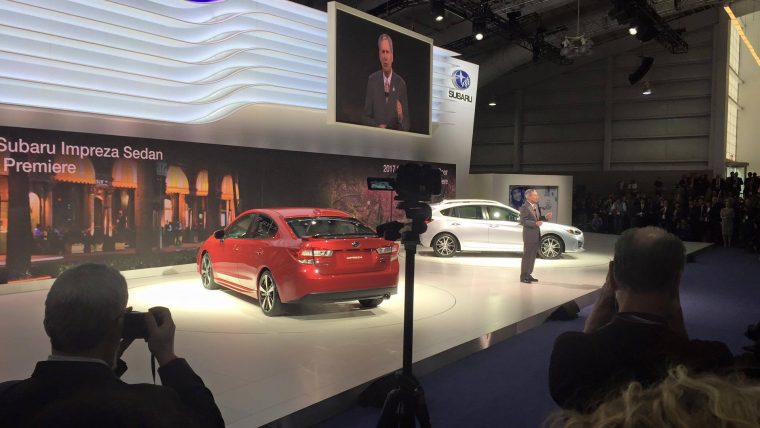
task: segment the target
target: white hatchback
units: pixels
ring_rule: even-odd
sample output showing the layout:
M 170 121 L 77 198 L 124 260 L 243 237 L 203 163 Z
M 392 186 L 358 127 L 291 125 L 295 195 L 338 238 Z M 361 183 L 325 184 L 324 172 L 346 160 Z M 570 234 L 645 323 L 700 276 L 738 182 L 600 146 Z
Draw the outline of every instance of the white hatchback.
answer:
M 438 204 L 432 205 L 432 216 L 427 225 L 427 231 L 420 236 L 422 246 L 431 248 L 437 257 L 453 257 L 458 251 L 495 252 L 523 252 L 522 227 L 519 223 L 519 211 L 497 201 L 464 199 L 461 200 L 446 200 Z M 582 231 L 574 227 L 548 222 L 544 222 L 540 229 L 541 237 L 538 254 L 544 259 L 555 259 L 560 257 L 563 252 L 583 252 L 584 236 Z

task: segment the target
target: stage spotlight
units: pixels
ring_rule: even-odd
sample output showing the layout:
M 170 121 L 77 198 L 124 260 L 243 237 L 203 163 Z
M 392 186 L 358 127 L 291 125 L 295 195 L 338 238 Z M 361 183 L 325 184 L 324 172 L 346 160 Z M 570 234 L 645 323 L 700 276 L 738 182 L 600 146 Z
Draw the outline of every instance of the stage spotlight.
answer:
M 475 13 L 471 19 L 472 25 L 472 30 L 474 37 L 478 42 L 484 39 L 487 27 L 488 20 L 491 13 L 486 3 L 481 3 L 479 10 Z
M 444 20 L 445 16 L 445 6 L 444 1 L 440 0 L 431 0 L 431 13 L 435 18 L 435 22 L 440 22 Z
M 492 97 L 489 102 L 488 105 L 488 106 L 492 107 L 496 106 L 496 98 L 494 97 Z
M 473 21 L 472 28 L 475 39 L 479 41 L 483 39 L 485 34 L 486 26 L 484 21 L 480 19 Z
M 648 81 L 644 83 L 642 90 L 642 94 L 645 95 L 650 95 L 652 94 L 652 90 L 650 85 Z
M 654 61 L 654 57 L 642 57 L 642 61 L 640 65 L 634 72 L 630 74 L 628 78 L 631 85 L 632 85 L 639 81 L 648 73 L 652 66 Z
M 636 35 L 638 32 L 638 30 L 636 26 L 633 26 L 628 29 L 630 35 Z

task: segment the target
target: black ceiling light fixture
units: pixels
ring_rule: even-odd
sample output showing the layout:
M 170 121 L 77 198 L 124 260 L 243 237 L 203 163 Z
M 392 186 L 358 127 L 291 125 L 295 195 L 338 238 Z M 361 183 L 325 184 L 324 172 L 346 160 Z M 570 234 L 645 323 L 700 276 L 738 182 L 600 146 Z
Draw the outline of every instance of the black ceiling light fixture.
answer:
M 486 3 L 481 2 L 479 9 L 471 19 L 472 23 L 472 33 L 475 40 L 480 41 L 484 39 L 486 32 L 488 19 L 490 11 Z
M 533 42 L 532 49 L 533 58 L 533 62 L 537 62 L 541 59 L 542 48 L 544 45 L 544 35 L 546 31 L 545 27 L 539 26 L 536 31 Z
M 628 79 L 631 85 L 633 85 L 642 79 L 650 70 L 652 66 L 654 61 L 654 57 L 643 56 L 641 63 L 635 71 L 629 75 Z
M 486 27 L 485 21 L 479 19 L 475 19 L 472 24 L 472 29 L 474 38 L 478 41 L 484 40 Z
M 431 13 L 434 18 L 436 22 L 440 22 L 444 20 L 446 11 L 445 4 L 444 0 L 430 0 Z

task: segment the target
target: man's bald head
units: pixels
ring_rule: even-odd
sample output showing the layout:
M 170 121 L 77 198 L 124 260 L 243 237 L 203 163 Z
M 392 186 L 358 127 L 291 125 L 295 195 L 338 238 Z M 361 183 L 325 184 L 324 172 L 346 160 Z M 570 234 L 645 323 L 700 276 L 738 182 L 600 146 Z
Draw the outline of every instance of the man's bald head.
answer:
M 616 283 L 620 289 L 636 292 L 665 292 L 677 289 L 681 274 L 684 269 L 686 254 L 684 244 L 679 238 L 663 229 L 655 227 L 632 228 L 623 233 L 615 245 L 614 266 L 613 271 Z

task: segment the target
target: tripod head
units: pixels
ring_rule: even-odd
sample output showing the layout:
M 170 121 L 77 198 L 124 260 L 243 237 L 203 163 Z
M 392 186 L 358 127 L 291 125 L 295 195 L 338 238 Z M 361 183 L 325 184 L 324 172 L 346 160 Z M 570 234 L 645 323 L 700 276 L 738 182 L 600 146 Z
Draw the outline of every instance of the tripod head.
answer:
M 423 202 L 406 202 L 402 201 L 396 207 L 405 211 L 405 216 L 411 221 L 403 222 L 395 221 L 378 225 L 376 229 L 379 236 L 391 241 L 396 241 L 400 239 L 405 242 L 414 242 L 415 244 L 419 242 L 419 236 L 427 230 L 427 226 L 426 222 L 431 218 L 432 212 L 431 207 L 427 204 Z

